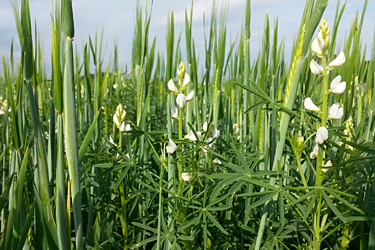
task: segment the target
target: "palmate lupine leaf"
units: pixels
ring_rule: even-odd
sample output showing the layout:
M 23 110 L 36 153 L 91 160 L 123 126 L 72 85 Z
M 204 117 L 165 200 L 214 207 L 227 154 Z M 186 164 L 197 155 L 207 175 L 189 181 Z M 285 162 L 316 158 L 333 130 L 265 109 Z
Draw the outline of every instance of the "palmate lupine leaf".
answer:
M 329 197 L 323 189 L 322 192 L 324 198 L 327 203 L 327 204 L 335 214 L 336 216 L 340 218 L 341 221 L 345 223 L 347 221 L 345 217 L 343 215 L 337 208 L 333 203 Z

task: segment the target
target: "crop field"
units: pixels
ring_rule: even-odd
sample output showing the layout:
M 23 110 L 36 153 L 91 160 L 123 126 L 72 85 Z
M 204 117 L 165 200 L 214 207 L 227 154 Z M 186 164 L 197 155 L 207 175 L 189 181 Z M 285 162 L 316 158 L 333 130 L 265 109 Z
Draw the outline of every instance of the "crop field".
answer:
M 9 54 L 1 56 L 3 70 L 0 74 L 0 213 L 0 250 L 17 249 L 125 249 L 342 249 L 375 250 L 375 48 L 361 44 L 361 34 L 368 1 L 364 2 L 348 30 L 344 42 L 338 45 L 337 33 L 345 13 L 346 2 L 337 1 L 335 19 L 331 24 L 323 17 L 329 0 L 307 0 L 290 53 L 286 55 L 283 40 L 279 37 L 278 20 L 271 24 L 267 15 L 259 53 L 250 55 L 251 29 L 251 1 L 247 0 L 240 32 L 236 40 L 228 42 L 225 13 L 213 0 L 212 12 L 206 19 L 207 32 L 204 36 L 204 53 L 197 54 L 192 28 L 194 3 L 185 12 L 184 38 L 176 28 L 173 13 L 169 15 L 164 42 L 165 54 L 156 50 L 156 38 L 149 37 L 151 9 L 157 2 L 145 0 L 144 8 L 137 6 L 133 40 L 131 64 L 120 68 L 117 45 L 110 53 L 111 61 L 105 65 L 102 38 L 96 34 L 87 38 L 82 50 L 76 45 L 73 6 L 71 0 L 55 0 L 51 11 L 52 51 L 44 51 L 30 9 L 33 1 L 12 2 L 20 47 L 10 44 Z M 46 68 L 45 59 L 51 57 L 51 65 Z M 15 53 L 21 54 L 20 60 L 15 59 Z

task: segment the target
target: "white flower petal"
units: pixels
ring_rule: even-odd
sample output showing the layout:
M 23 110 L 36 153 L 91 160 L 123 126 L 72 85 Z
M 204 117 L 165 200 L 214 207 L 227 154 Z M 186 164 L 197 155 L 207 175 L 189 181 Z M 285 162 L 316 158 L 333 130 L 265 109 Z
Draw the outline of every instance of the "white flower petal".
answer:
M 190 76 L 186 73 L 185 73 L 183 81 L 182 90 L 183 90 L 187 87 L 190 82 Z
M 179 94 L 179 92 L 172 79 L 171 78 L 168 82 L 168 89 L 173 92 L 177 94 L 178 92 Z
M 166 148 L 168 154 L 171 154 L 175 152 L 177 148 L 177 145 L 172 141 L 174 140 L 169 139 L 169 143 L 167 147 Z
M 320 112 L 320 108 L 315 105 L 311 99 L 311 97 L 310 99 L 309 97 L 304 100 L 304 105 L 305 109 L 318 112 L 319 110 Z
M 217 158 L 215 158 L 212 162 L 216 164 L 220 165 L 223 163 Z
M 195 135 L 191 129 L 190 132 L 183 138 L 185 138 L 191 141 L 195 142 L 197 139 Z
M 219 130 L 215 128 L 212 133 L 212 135 L 214 138 L 218 138 L 220 135 L 220 130 Z
M 181 177 L 183 180 L 187 182 L 191 180 L 191 174 L 189 173 L 183 172 L 181 175 Z
M 339 75 L 335 77 L 332 81 L 330 87 L 332 89 L 336 88 L 341 81 L 341 75 Z
M 191 90 L 187 96 L 186 97 L 186 101 L 189 101 L 193 99 L 194 95 L 194 89 L 191 89 Z
M 121 125 L 119 129 L 120 132 L 124 132 L 125 130 L 125 126 L 126 128 L 124 121 L 121 123 Z
M 317 158 L 319 150 L 319 146 L 320 145 L 316 144 L 313 149 L 313 150 L 310 155 L 311 160 L 312 159 Z
M 112 137 L 110 135 L 109 138 L 110 143 L 115 145 L 115 144 Z
M 201 140 L 202 136 L 202 133 L 200 131 L 196 131 L 196 133 L 199 139 Z
M 173 118 L 177 118 L 178 116 L 178 109 L 173 103 L 171 106 L 171 117 Z
M 327 172 L 329 169 L 329 168 L 333 166 L 331 160 L 330 160 L 324 164 L 321 169 L 323 172 Z
M 331 107 L 329 111 L 329 115 L 328 118 L 333 119 L 341 119 L 343 115 L 343 107 L 340 108 L 340 103 L 338 102 L 336 103 L 334 103 Z
M 181 108 L 183 108 L 185 106 L 186 102 L 186 96 L 183 94 L 181 93 L 177 96 L 176 101 L 177 105 Z
M 321 45 L 319 43 L 318 39 L 317 38 L 315 39 L 314 40 L 311 45 L 311 48 L 313 52 L 320 56 L 321 54 L 322 56 L 322 52 Z
M 328 66 L 331 68 L 335 68 L 340 66 L 344 64 L 346 59 L 345 55 L 342 50 L 337 57 L 331 62 L 330 62 Z
M 335 88 L 331 88 L 330 91 L 333 93 L 337 94 L 341 94 L 345 91 L 346 87 L 346 82 L 340 82 Z
M 310 68 L 313 74 L 318 75 L 320 75 L 323 71 L 323 67 L 318 64 L 317 63 L 313 58 L 310 63 Z
M 213 140 L 216 138 L 210 137 L 206 139 L 205 142 L 210 144 L 207 145 L 210 147 L 212 147 Z
M 130 124 L 126 124 L 125 129 L 125 131 L 131 131 L 132 129 Z
M 321 127 L 317 130 L 316 137 L 316 143 L 323 144 L 325 140 L 329 139 L 328 138 L 328 131 L 325 127 Z
M 116 113 L 113 117 L 113 121 L 115 125 L 119 128 L 121 125 L 121 124 L 118 118 L 117 114 Z
M 205 122 L 203 125 L 203 131 L 207 131 L 208 127 L 208 122 Z

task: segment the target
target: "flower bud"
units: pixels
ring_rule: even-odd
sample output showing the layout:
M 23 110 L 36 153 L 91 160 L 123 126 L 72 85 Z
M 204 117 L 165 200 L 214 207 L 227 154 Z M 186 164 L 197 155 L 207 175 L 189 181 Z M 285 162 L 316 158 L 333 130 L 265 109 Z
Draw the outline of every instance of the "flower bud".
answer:
M 327 20 L 325 17 L 320 24 L 320 28 L 319 33 L 321 33 L 321 39 L 323 44 L 322 45 L 322 51 L 324 55 L 326 54 L 329 44 L 330 40 L 329 35 L 330 35 L 330 31 Z M 319 38 L 319 35 L 318 36 Z
M 299 136 L 297 139 L 297 145 L 298 149 L 299 149 L 303 150 L 304 146 L 304 137 L 303 136 Z
M 177 73 L 177 75 L 181 82 L 182 82 L 183 79 L 185 74 L 185 66 L 184 62 L 181 61 L 178 68 Z

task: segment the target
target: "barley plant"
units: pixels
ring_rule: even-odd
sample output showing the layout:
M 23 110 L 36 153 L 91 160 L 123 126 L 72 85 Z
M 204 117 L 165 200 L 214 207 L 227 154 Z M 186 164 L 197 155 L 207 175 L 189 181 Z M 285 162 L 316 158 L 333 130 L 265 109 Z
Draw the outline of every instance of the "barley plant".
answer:
M 238 39 L 228 42 L 226 36 L 226 6 L 221 8 L 213 0 L 212 13 L 207 19 L 208 28 L 204 38 L 204 54 L 198 56 L 192 29 L 194 5 L 185 11 L 185 26 L 183 31 L 175 31 L 173 12 L 166 21 L 165 54 L 156 51 L 156 38 L 148 38 L 153 2 L 146 0 L 145 8 L 137 7 L 131 63 L 124 68 L 119 68 L 117 44 L 111 54 L 111 62 L 104 66 L 102 34 L 93 34 L 82 47 L 74 42 L 74 13 L 71 0 L 56 0 L 51 11 L 52 51 L 43 51 L 36 24 L 31 21 L 28 0 L 22 0 L 20 5 L 13 1 L 14 13 L 20 48 L 11 44 L 9 54 L 2 57 L 3 70 L 0 74 L 1 220 L 0 249 L 265 249 L 375 249 L 375 55 L 366 61 L 366 50 L 375 50 L 361 44 L 361 33 L 368 0 L 356 16 L 342 45 L 338 47 L 337 34 L 347 4 L 337 1 L 335 20 L 330 24 L 323 16 L 329 0 L 307 0 L 299 28 L 289 55 L 285 55 L 285 44 L 279 37 L 277 19 L 272 25 L 267 15 L 259 54 L 250 55 L 251 31 L 251 4 L 248 0 Z M 51 68 L 45 68 L 45 57 L 51 56 Z M 15 61 L 14 53 L 20 51 L 20 61 Z M 185 41 L 181 40 L 180 32 L 185 32 Z M 181 50 L 181 43 L 185 43 L 186 50 Z

